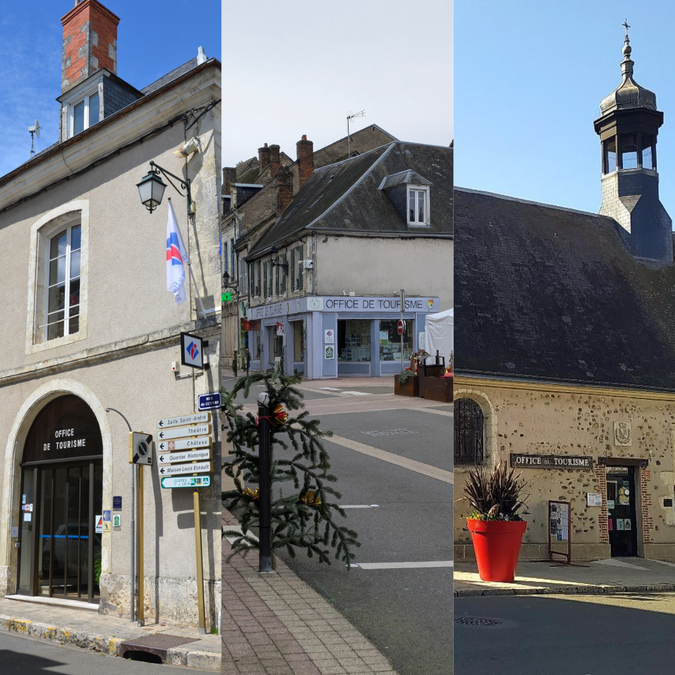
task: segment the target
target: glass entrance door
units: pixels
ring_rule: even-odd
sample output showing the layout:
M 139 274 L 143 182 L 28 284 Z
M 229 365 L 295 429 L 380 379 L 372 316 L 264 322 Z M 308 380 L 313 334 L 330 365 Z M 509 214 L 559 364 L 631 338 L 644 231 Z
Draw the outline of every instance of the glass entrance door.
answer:
M 629 556 L 637 556 L 636 500 L 634 472 L 635 466 L 621 467 L 612 466 L 607 468 L 607 490 L 608 530 L 612 557 Z
M 102 462 L 98 460 L 84 464 L 51 466 L 26 469 L 24 473 L 24 493 L 27 499 L 34 494 L 30 519 L 22 521 L 19 592 L 35 595 L 92 601 L 99 596 L 97 572 L 101 555 L 101 534 L 95 531 L 95 517 L 102 514 Z M 30 491 L 37 476 L 36 490 Z

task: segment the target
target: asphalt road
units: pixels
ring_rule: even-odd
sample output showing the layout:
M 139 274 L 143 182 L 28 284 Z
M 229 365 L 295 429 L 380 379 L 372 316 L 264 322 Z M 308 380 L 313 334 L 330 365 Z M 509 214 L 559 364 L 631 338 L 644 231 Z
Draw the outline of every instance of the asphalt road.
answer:
M 338 560 L 329 567 L 309 559 L 301 552 L 295 560 L 282 551 L 281 556 L 301 578 L 330 600 L 342 614 L 391 659 L 399 675 L 449 675 L 453 672 L 452 567 L 415 567 L 396 569 L 345 568 Z M 361 547 L 355 550 L 355 563 L 447 563 L 452 560 L 451 524 L 452 520 L 452 485 L 380 459 L 368 456 L 328 440 L 326 446 L 331 458 L 331 471 L 339 478 L 335 486 L 342 494 L 340 505 L 372 507 L 348 509 L 347 525 L 358 532 Z M 418 411 L 399 410 L 323 416 L 322 427 L 333 431 L 336 436 L 409 459 L 449 471 L 452 418 Z M 391 435 L 371 435 L 362 432 L 395 432 Z
M 5 675 L 45 675 L 57 673 L 67 675 L 81 675 L 95 673 L 99 675 L 132 675 L 185 674 L 188 669 L 180 667 L 161 666 L 108 656 L 79 648 L 52 644 L 24 637 L 20 637 L 2 632 L 0 636 L 0 674 Z
M 365 379 L 362 385 L 346 387 L 366 395 L 351 397 L 360 404 L 358 413 L 339 413 L 339 402 L 345 403 L 345 395 L 338 392 L 303 391 L 306 400 L 331 399 L 336 403 L 334 411 L 328 405 L 320 417 L 322 429 L 334 431 L 335 438 L 324 441 L 331 459 L 331 472 L 339 478 L 333 486 L 342 494 L 338 504 L 360 508 L 347 508 L 348 518 L 343 522 L 358 532 L 361 547 L 354 550 L 356 564 L 402 563 L 410 566 L 386 569 L 354 567 L 348 570 L 342 562 L 334 560 L 331 566 L 318 563 L 300 551 L 294 560 L 284 551 L 279 555 L 302 579 L 331 601 L 336 608 L 389 658 L 400 675 L 453 675 L 453 663 L 452 530 L 452 510 L 453 492 L 449 476 L 452 469 L 451 442 L 453 431 L 452 405 L 433 404 L 442 414 L 406 409 L 406 398 L 396 397 L 402 408 L 394 410 L 368 410 L 377 406 L 370 395 L 388 393 L 392 387 L 375 386 Z M 441 470 L 441 480 L 416 471 L 420 465 Z M 384 455 L 376 458 L 355 449 L 384 451 Z M 260 386 L 253 388 L 245 402 L 254 403 Z M 340 381 L 329 381 L 327 386 L 340 388 Z M 404 466 L 393 464 L 391 458 L 402 460 Z M 233 381 L 226 378 L 225 387 Z
M 455 675 L 603 675 L 614 674 L 639 675 L 671 675 L 675 670 L 675 594 L 618 594 L 587 596 L 560 596 L 476 597 L 455 599 Z

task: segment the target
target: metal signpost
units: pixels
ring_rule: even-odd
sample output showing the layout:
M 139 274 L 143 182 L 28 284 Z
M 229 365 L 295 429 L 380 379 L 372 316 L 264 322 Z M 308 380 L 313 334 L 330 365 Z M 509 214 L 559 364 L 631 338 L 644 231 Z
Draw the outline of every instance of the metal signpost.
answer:
M 201 412 L 196 414 L 191 414 L 157 420 L 159 441 L 157 445 L 158 472 L 161 478 L 160 482 L 163 489 L 189 488 L 193 490 L 193 502 L 194 512 L 199 628 L 200 633 L 206 633 L 205 622 L 202 542 L 201 529 L 200 487 L 211 487 L 211 475 L 213 467 L 212 461 L 201 461 L 211 459 L 211 445 L 213 441 L 210 435 L 200 435 L 211 433 L 211 412 Z M 220 407 L 220 394 L 208 394 L 199 398 L 199 410 Z M 201 473 L 208 474 L 203 476 L 195 475 Z

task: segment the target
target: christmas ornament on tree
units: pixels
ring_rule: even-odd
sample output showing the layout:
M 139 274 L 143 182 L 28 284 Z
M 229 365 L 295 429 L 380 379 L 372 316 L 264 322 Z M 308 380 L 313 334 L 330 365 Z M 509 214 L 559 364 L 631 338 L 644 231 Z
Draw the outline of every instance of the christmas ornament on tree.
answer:
M 238 380 L 231 392 L 223 391 L 224 420 L 228 421 L 226 440 L 232 447 L 233 460 L 224 466 L 225 474 L 233 479 L 235 488 L 222 493 L 223 506 L 238 517 L 242 530 L 223 530 L 223 536 L 233 538 L 231 557 L 239 553 L 245 555 L 250 551 L 259 548 L 258 538 L 251 533 L 251 528 L 260 528 L 259 455 L 260 434 L 270 427 L 270 479 L 272 488 L 270 530 L 273 568 L 275 550 L 285 548 L 291 557 L 295 557 L 297 549 L 304 549 L 309 557 L 317 556 L 320 562 L 330 563 L 330 548 L 334 556 L 348 564 L 354 557 L 351 548 L 359 545 L 356 532 L 335 521 L 334 516 L 346 517 L 345 510 L 330 500 L 342 497 L 330 484 L 338 480 L 329 471 L 331 461 L 321 439 L 333 434 L 321 430 L 317 419 L 308 420 L 308 412 L 303 410 L 302 393 L 293 387 L 300 379 L 277 372 L 271 373 L 256 373 Z M 271 425 L 259 425 L 260 419 L 250 413 L 243 414 L 241 405 L 235 403 L 239 392 L 247 399 L 252 384 L 263 383 L 269 398 L 264 406 L 272 413 L 265 417 Z

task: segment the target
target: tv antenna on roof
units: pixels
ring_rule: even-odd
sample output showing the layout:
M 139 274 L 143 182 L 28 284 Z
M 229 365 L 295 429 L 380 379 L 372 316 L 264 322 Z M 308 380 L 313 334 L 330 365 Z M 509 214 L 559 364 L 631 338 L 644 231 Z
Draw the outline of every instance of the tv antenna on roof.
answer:
M 31 157 L 35 155 L 34 142 L 34 136 L 36 135 L 39 140 L 40 136 L 40 131 L 42 127 L 39 124 L 38 120 L 36 118 L 35 124 L 28 129 L 31 136 Z
M 365 116 L 365 109 L 356 113 L 349 114 L 346 119 L 347 119 L 347 129 L 348 151 L 348 158 L 352 157 L 351 156 L 350 145 L 350 122 L 353 118 Z

